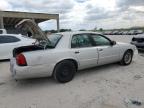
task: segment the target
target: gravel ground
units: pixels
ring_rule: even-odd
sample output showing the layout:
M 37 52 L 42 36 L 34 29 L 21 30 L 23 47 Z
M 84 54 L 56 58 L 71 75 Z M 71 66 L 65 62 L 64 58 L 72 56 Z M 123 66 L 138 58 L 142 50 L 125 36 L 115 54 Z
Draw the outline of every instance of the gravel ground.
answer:
M 138 56 L 137 60 L 132 62 L 130 66 L 121 66 L 118 64 L 111 64 L 81 71 L 76 74 L 75 78 L 71 82 L 64 84 L 60 84 L 56 82 L 51 78 L 45 78 L 26 80 L 22 80 L 17 82 L 12 79 L 11 74 L 9 70 L 9 61 L 4 62 L 0 62 L 0 108 L 144 108 L 144 55 L 141 51 Z M 125 42 L 129 43 L 132 36 L 107 36 L 114 40 Z M 135 100 L 136 102 L 131 103 Z

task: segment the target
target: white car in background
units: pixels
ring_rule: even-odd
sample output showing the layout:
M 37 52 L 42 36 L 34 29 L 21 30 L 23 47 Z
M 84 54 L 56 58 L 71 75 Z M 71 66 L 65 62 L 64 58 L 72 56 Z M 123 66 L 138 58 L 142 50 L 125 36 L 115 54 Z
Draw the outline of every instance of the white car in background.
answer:
M 14 48 L 22 46 L 32 45 L 32 42 L 33 44 L 36 40 L 25 36 L 13 34 L 0 34 L 0 60 L 9 59 L 12 57 L 12 52 Z
M 131 62 L 134 55 L 137 54 L 137 50 L 135 46 L 130 44 L 116 42 L 111 40 L 108 38 L 100 34 L 93 32 L 68 32 L 52 34 L 47 37 L 40 31 L 40 29 L 33 21 L 29 20 L 24 20 L 20 22 L 18 26 L 22 27 L 23 28 L 27 28 L 33 32 L 33 37 L 35 37 L 39 43 L 40 44 L 28 46 L 23 47 L 15 48 L 13 52 L 13 57 L 11 60 L 10 65 L 10 69 L 12 73 L 12 75 L 16 80 L 26 78 L 44 77 L 48 76 L 52 76 L 59 82 L 64 83 L 72 80 L 76 72 L 76 71 L 92 67 L 111 63 L 118 62 L 119 62 L 124 65 L 129 65 Z
M 6 29 L 0 29 L 0 34 L 7 34 L 7 33 Z

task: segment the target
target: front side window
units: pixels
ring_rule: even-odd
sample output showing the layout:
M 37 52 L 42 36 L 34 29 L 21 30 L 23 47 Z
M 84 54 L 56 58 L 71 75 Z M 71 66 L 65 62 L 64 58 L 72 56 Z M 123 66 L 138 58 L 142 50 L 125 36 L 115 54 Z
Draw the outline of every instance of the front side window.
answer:
M 100 35 L 91 35 L 93 39 L 96 46 L 100 46 L 111 45 L 111 44 L 110 40 L 105 37 L 104 37 Z
M 0 36 L 0 44 L 5 43 L 11 43 L 20 41 L 21 40 L 13 36 Z
M 71 45 L 72 48 L 77 48 L 88 47 L 92 46 L 92 45 L 88 36 L 89 35 L 83 34 L 76 34 L 78 35 L 74 35 L 72 38 Z

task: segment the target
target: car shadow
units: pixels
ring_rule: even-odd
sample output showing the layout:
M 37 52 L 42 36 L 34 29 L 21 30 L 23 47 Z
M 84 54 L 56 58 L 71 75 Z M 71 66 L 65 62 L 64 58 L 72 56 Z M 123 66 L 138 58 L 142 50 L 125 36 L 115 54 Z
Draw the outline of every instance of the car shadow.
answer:
M 115 67 L 119 68 L 122 66 L 120 64 L 116 63 L 110 63 L 112 64 L 108 64 L 94 67 L 82 70 L 81 70 L 76 73 L 76 77 L 80 77 L 84 74 L 88 75 L 102 73 L 107 71 L 105 70 L 113 69 Z
M 55 86 L 62 85 L 70 83 L 74 80 L 76 79 L 74 78 L 71 82 L 65 83 L 60 83 L 56 81 L 55 81 L 53 77 L 44 77 L 42 78 L 36 78 L 30 79 L 26 79 L 15 81 L 16 85 L 16 88 L 22 89 L 26 89 L 27 87 L 27 89 L 32 87 L 33 88 L 40 88 L 45 86 L 49 86 L 50 87 Z M 109 69 L 111 68 L 111 69 L 115 67 L 119 68 L 120 67 L 121 67 L 119 64 L 115 63 L 111 64 L 95 67 L 86 69 L 78 71 L 75 76 L 76 78 L 80 78 L 86 75 L 88 76 L 99 73 L 103 72 L 107 72 L 105 71 Z
M 24 89 L 22 88 L 27 89 L 32 87 L 33 88 L 38 88 L 46 86 L 50 86 L 57 85 L 57 82 L 51 77 L 43 77 L 41 78 L 35 78 L 27 79 L 15 80 L 16 86 L 16 88 Z

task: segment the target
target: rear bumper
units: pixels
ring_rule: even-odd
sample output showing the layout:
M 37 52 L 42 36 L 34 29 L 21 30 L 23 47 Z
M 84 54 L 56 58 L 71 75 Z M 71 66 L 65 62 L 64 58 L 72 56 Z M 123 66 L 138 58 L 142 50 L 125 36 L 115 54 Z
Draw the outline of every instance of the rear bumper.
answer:
M 11 58 L 13 59 L 10 59 L 10 70 L 12 74 L 12 77 L 15 79 L 24 79 L 33 78 L 44 77 L 51 76 L 53 71 L 53 67 L 50 65 L 51 66 L 45 65 L 30 66 L 18 66 L 16 63 L 16 62 L 15 58 Z

